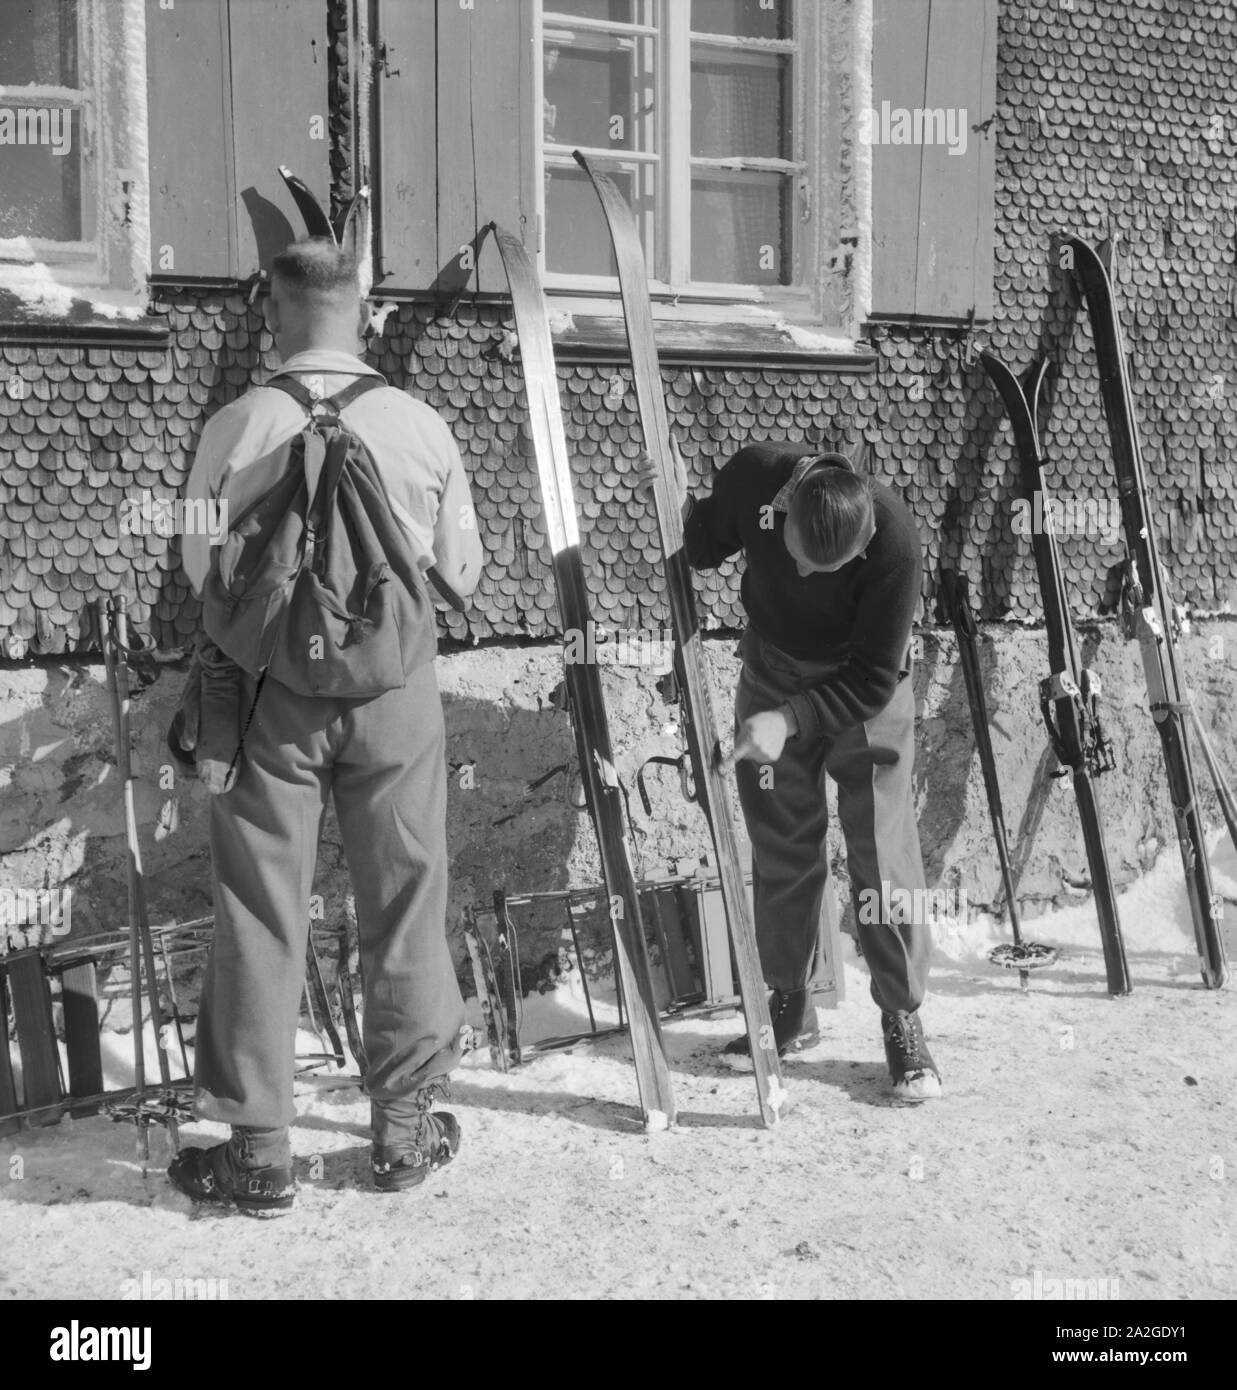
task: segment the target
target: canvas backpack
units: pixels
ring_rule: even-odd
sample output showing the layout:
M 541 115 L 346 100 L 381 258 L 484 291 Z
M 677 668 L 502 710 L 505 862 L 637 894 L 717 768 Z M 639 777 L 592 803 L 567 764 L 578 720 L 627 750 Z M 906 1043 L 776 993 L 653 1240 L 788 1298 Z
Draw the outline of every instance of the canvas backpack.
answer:
M 387 384 L 382 377 L 367 374 L 329 398 L 319 398 L 293 376 L 277 376 L 264 384 L 287 394 L 306 410 L 306 426 L 291 444 L 285 473 L 240 516 L 213 557 L 203 596 L 203 628 L 220 649 L 252 676 L 269 675 L 301 696 L 361 699 L 403 687 L 410 672 L 435 659 L 436 621 L 424 579 L 406 535 L 394 517 L 373 458 L 362 441 L 340 420 L 342 410 L 365 393 Z M 308 485 L 317 480 L 312 500 Z

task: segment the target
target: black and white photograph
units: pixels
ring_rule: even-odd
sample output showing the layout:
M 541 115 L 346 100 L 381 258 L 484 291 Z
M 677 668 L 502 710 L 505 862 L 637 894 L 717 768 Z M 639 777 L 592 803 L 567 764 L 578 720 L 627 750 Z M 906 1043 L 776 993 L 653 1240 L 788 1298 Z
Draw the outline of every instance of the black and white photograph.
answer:
M 23 1365 L 172 1370 L 206 1337 L 261 1336 L 264 1303 L 290 1310 L 278 1342 L 251 1342 L 254 1368 L 350 1364 L 312 1305 L 379 1302 L 844 1302 L 861 1336 L 903 1326 L 976 1371 L 1003 1345 L 1031 1375 L 1073 1362 L 1223 1366 L 1220 1304 L 1237 1298 L 1237 1019 L 1230 976 L 1237 916 L 1237 2 L 1191 0 L 0 0 L 0 1302 Z M 961 1333 L 949 1306 L 1009 1302 L 1015 1321 Z

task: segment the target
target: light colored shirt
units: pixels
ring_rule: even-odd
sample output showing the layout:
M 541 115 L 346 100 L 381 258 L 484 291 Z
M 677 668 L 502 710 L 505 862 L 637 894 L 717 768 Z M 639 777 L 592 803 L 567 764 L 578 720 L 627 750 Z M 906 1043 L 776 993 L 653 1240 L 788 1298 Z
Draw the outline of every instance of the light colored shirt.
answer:
M 467 479 L 457 445 L 445 421 L 432 408 L 394 387 L 369 391 L 345 408 L 340 418 L 369 449 L 395 517 L 407 533 L 421 566 L 435 565 L 443 580 L 463 598 L 475 591 L 485 561 Z M 302 407 L 280 390 L 256 387 L 214 414 L 204 427 L 186 487 L 186 501 L 226 501 L 229 528 L 286 471 L 290 443 L 304 428 L 306 417 Z M 327 397 L 341 390 L 358 375 L 379 375 L 350 353 L 331 350 L 309 350 L 295 355 L 279 369 Z M 209 535 L 185 534 L 182 539 L 182 564 L 196 595 L 201 593 L 212 560 Z

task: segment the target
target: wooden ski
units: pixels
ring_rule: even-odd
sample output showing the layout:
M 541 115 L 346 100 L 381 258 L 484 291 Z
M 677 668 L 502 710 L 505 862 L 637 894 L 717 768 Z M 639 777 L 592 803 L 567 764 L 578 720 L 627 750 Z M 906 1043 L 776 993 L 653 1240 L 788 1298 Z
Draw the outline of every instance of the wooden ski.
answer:
M 595 830 L 610 909 L 618 974 L 627 1010 L 640 1104 L 647 1130 L 662 1129 L 674 1123 L 676 1108 L 659 1024 L 636 877 L 632 865 L 622 792 L 615 769 L 599 668 L 595 661 L 573 659 L 574 650 L 590 651 L 591 616 L 582 562 L 565 432 L 563 425 L 551 335 L 541 284 L 520 238 L 497 226 L 493 228 L 511 291 L 533 443 L 565 643 L 565 677 L 581 777 Z
M 678 499 L 674 488 L 675 468 L 656 345 L 644 258 L 635 217 L 616 185 L 577 150 L 574 157 L 588 175 L 600 199 L 615 256 L 645 449 L 657 468 L 654 499 L 676 647 L 676 664 L 696 794 L 709 826 L 737 970 L 762 1119 L 769 1127 L 777 1123 L 784 1095 L 752 915 L 747 896 L 729 798 L 721 767 L 721 747 L 712 705 Z

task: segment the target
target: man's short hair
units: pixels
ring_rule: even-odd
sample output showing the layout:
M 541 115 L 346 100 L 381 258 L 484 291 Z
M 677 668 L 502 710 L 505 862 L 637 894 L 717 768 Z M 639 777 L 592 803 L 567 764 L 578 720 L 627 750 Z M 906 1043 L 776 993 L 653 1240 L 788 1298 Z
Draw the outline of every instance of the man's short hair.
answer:
M 871 479 L 836 465 L 808 473 L 796 489 L 790 504 L 790 513 L 795 519 L 806 559 L 816 565 L 834 564 L 849 554 L 871 525 L 874 517 Z
M 277 277 L 293 298 L 306 303 L 318 302 L 343 303 L 360 298 L 358 267 L 352 255 L 338 246 L 329 237 L 312 237 L 295 242 L 274 257 L 271 264 L 272 279 Z

